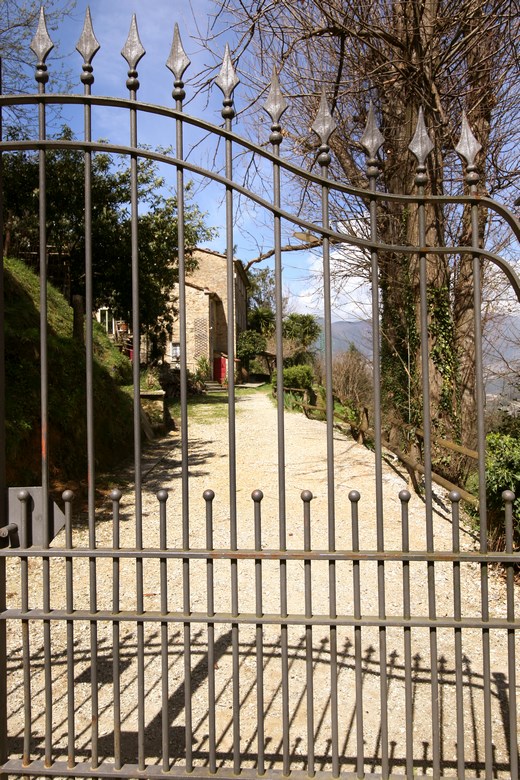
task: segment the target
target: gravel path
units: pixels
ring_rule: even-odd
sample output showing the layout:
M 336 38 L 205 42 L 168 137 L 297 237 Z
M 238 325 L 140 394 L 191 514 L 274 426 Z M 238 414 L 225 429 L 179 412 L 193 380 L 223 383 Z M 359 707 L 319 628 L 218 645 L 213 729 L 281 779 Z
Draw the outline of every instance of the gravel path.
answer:
M 279 626 L 265 624 L 262 633 L 266 767 L 282 767 L 284 697 L 281 681 L 282 666 L 288 669 L 287 712 L 290 726 L 285 755 L 291 769 L 308 769 L 307 716 L 311 692 L 316 769 L 331 767 L 331 731 L 331 670 L 337 669 L 339 762 L 342 770 L 355 771 L 358 739 L 363 739 L 366 771 L 379 772 L 383 766 L 398 774 L 405 771 L 407 723 L 411 723 L 415 772 L 431 774 L 434 749 L 445 775 L 456 775 L 456 686 L 454 629 L 412 629 L 367 627 L 356 633 L 351 626 L 317 626 L 307 633 L 302 621 L 281 634 Z M 118 679 L 121 689 L 123 759 L 136 762 L 138 719 L 145 720 L 144 752 L 149 763 L 160 763 L 163 695 L 167 701 L 171 761 L 184 765 L 185 716 L 184 701 L 186 630 L 181 622 L 162 630 L 160 622 L 145 622 L 142 635 L 134 623 L 122 623 L 115 635 L 112 621 L 105 619 L 94 630 L 87 621 L 76 621 L 68 645 L 74 644 L 74 663 L 66 662 L 67 628 L 65 621 L 52 623 L 53 757 L 67 756 L 67 702 L 75 711 L 76 760 L 90 760 L 92 741 L 92 665 L 97 667 L 99 758 L 113 755 L 114 725 L 113 637 L 120 643 Z M 212 639 L 204 622 L 193 624 L 189 635 L 192 695 L 192 746 L 194 763 L 208 765 L 208 686 L 214 677 L 216 696 L 215 717 L 217 765 L 233 766 L 232 746 L 240 746 L 243 767 L 257 765 L 257 629 L 244 625 L 234 634 L 229 622 L 216 622 Z M 277 426 L 276 409 L 263 393 L 239 394 L 236 402 L 237 548 L 254 548 L 253 489 L 262 489 L 262 548 L 279 547 Z M 475 775 L 484 775 L 484 699 L 490 698 L 495 777 L 507 777 L 512 739 L 508 719 L 507 631 L 490 631 L 490 675 L 484 675 L 482 631 L 466 629 L 462 632 L 463 700 L 466 761 Z M 230 546 L 228 424 L 210 404 L 198 408 L 190 424 L 190 547 L 205 546 L 206 518 L 203 491 L 213 489 L 213 542 L 216 549 Z M 313 549 L 327 548 L 327 484 L 325 425 L 296 414 L 285 415 L 287 547 L 304 547 L 301 490 L 312 490 L 311 532 Z M 374 454 L 337 431 L 334 438 L 336 498 L 336 548 L 352 549 L 350 490 L 359 490 L 360 549 L 376 549 Z M 143 547 L 159 546 L 159 514 L 155 491 L 168 488 L 167 517 L 168 547 L 181 547 L 182 537 L 179 433 L 175 432 L 147 452 L 144 460 Z M 377 615 L 383 603 L 386 616 L 403 615 L 403 564 L 384 564 L 384 594 L 375 561 L 359 564 L 362 615 Z M 45 722 L 44 675 L 47 664 L 41 623 L 30 621 L 32 756 L 43 755 Z M 13 755 L 22 754 L 24 678 L 21 627 L 14 621 L 8 624 L 10 674 L 9 719 Z M 169 561 L 165 575 L 156 559 L 143 561 L 144 610 L 161 610 L 161 575 L 168 581 L 168 609 L 182 611 L 186 594 L 181 561 Z M 389 459 L 383 469 L 385 549 L 402 549 L 401 508 L 397 493 L 408 485 L 396 464 Z M 437 617 L 453 616 L 453 564 L 435 563 L 435 608 Z M 480 568 L 470 563 L 461 566 L 463 615 L 481 616 Z M 305 566 L 302 559 L 287 562 L 288 613 L 305 615 Z M 337 614 L 354 614 L 354 573 L 352 563 L 339 560 L 335 566 Z M 329 615 L 330 569 L 326 561 L 312 563 L 312 613 Z M 263 562 L 262 612 L 280 614 L 280 563 Z M 411 562 L 411 615 L 429 615 L 426 563 Z M 239 561 L 237 575 L 239 612 L 256 612 L 254 562 Z M 207 563 L 195 560 L 190 563 L 190 611 L 207 612 Z M 452 550 L 452 529 L 444 493 L 437 491 L 434 518 L 435 550 Z M 215 612 L 231 613 L 230 561 L 214 560 Z M 423 501 L 415 494 L 409 502 L 409 549 L 427 549 Z M 136 564 L 131 557 L 121 559 L 119 574 L 121 584 L 120 609 L 136 609 Z M 112 611 L 114 566 L 110 558 L 97 561 L 98 610 Z M 74 608 L 89 609 L 89 580 L 93 575 L 87 560 L 74 560 Z M 496 572 L 489 573 L 490 617 L 506 617 L 506 583 Z M 51 561 L 51 608 L 65 608 L 65 560 Z M 125 493 L 121 506 L 121 548 L 135 546 L 133 496 Z M 29 559 L 31 607 L 41 604 L 41 561 Z M 19 606 L 20 563 L 15 558 L 9 563 L 10 605 Z M 107 518 L 97 526 L 97 546 L 112 547 L 113 523 Z M 136 705 L 138 678 L 142 674 L 147 694 L 142 713 Z M 168 691 L 162 691 L 161 655 L 168 651 Z M 74 528 L 74 546 L 88 546 L 88 533 L 82 527 Z M 461 528 L 460 547 L 474 550 L 475 536 Z M 440 738 L 437 749 L 432 738 L 432 717 L 439 720 Z M 231 683 L 233 662 L 241 669 L 238 688 Z M 208 642 L 214 642 L 213 675 L 208 668 Z M 305 646 L 312 640 L 312 673 L 305 659 Z M 75 680 L 73 701 L 66 675 Z M 63 533 L 52 544 L 64 546 Z M 516 653 L 520 658 L 520 638 L 516 636 Z M 411 660 L 408 672 L 404 662 L 406 653 Z M 356 699 L 356 679 L 362 695 Z M 515 594 L 517 615 L 520 598 Z

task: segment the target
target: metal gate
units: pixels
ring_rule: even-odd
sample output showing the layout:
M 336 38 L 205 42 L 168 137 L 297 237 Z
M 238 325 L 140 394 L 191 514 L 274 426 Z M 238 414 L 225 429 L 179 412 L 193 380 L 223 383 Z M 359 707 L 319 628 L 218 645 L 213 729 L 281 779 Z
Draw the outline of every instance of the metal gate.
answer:
M 128 63 L 127 100 L 91 95 L 96 42 L 88 14 L 78 48 L 83 59 L 83 96 L 46 94 L 47 56 L 52 45 L 42 16 L 35 40 L 37 95 L 1 95 L 0 106 L 27 105 L 37 107 L 39 134 L 33 141 L 1 141 L 2 156 L 18 150 L 37 150 L 40 170 L 39 254 L 41 293 L 41 487 L 10 489 L 9 514 L 3 516 L 0 585 L 0 763 L 5 776 L 114 777 L 215 776 L 397 776 L 518 777 L 516 662 L 519 655 L 519 598 L 513 577 L 520 557 L 513 547 L 512 493 L 505 494 L 505 550 L 489 552 L 486 521 L 484 407 L 479 278 L 484 258 L 499 267 L 519 295 L 520 285 L 508 263 L 478 246 L 479 209 L 489 209 L 520 235 L 513 216 L 499 204 L 478 195 L 474 159 L 479 147 L 466 125 L 458 151 L 465 161 L 469 196 L 436 198 L 471 210 L 471 246 L 427 247 L 424 222 L 426 165 L 431 143 L 421 119 L 411 149 L 417 160 L 417 195 L 408 197 L 377 192 L 379 133 L 372 114 L 361 142 L 367 153 L 367 190 L 357 190 L 328 179 L 329 138 L 334 126 L 324 98 L 313 128 L 319 139 L 319 176 L 302 170 L 280 157 L 284 100 L 275 77 L 266 106 L 271 118 L 270 151 L 232 133 L 235 74 L 228 51 L 216 83 L 223 93 L 222 128 L 183 113 L 185 57 L 177 29 L 167 65 L 174 75 L 174 109 L 139 102 L 137 65 L 144 53 L 134 20 L 123 54 Z M 234 371 L 228 371 L 228 445 L 226 490 L 206 490 L 195 499 L 189 489 L 198 466 L 189 435 L 190 414 L 187 397 L 185 253 L 183 231 L 185 176 L 204 177 L 222 188 L 225 214 L 228 309 L 228 367 L 235 361 L 233 222 L 238 199 L 253 202 L 270 217 L 277 289 L 277 364 L 282 368 L 282 223 L 310 233 L 322 244 L 326 373 L 326 422 L 320 423 L 326 462 L 307 472 L 304 485 L 287 484 L 289 432 L 282 382 L 278 382 L 276 430 L 265 434 L 277 440 L 275 496 L 245 489 L 261 466 L 255 463 L 256 442 L 240 429 Z M 63 514 L 50 502 L 48 384 L 59 379 L 48 375 L 45 164 L 49 149 L 77 148 L 84 153 L 86 312 L 92 312 L 92 271 L 99 259 L 90 239 L 93 216 L 89 185 L 93 155 L 99 152 L 128 156 L 132 202 L 134 441 L 133 491 L 112 490 L 110 520 L 96 502 L 92 319 L 86 318 L 88 485 L 88 526 L 75 523 L 72 491 L 63 492 Z M 181 413 L 178 479 L 171 493 L 156 485 L 153 511 L 142 455 L 139 378 L 139 306 L 138 161 L 145 157 L 176 169 L 179 228 L 179 286 Z M 475 540 L 459 522 L 460 493 L 434 491 L 431 459 L 426 254 L 472 255 L 476 298 L 474 329 L 480 487 L 480 536 Z M 388 462 L 381 431 L 378 258 L 385 251 L 418 256 L 422 300 L 424 497 L 412 496 Z M 367 253 L 372 266 L 374 414 L 373 489 L 359 493 L 343 472 L 357 457 L 335 430 L 332 377 L 330 253 L 337 241 Z M 392 199 L 418 206 L 419 245 L 391 247 L 377 239 L 380 206 Z M 359 199 L 369 216 L 368 237 L 347 236 L 328 227 L 331 196 Z M 286 174 L 317 190 L 321 200 L 321 225 L 282 208 L 281 181 Z M 81 141 L 48 139 L 45 115 L 52 104 L 83 106 L 85 134 Z M 223 172 L 205 170 L 184 157 L 184 139 L 196 127 L 221 144 Z M 143 113 L 168 119 L 175 130 L 175 151 L 159 153 L 139 146 L 138 117 Z M 124 109 L 130 123 L 128 145 L 92 141 L 92 112 Z M 237 153 L 262 161 L 264 176 L 270 175 L 271 199 L 253 192 L 233 177 Z M 326 489 L 313 497 L 314 471 L 326 470 Z M 237 467 L 237 447 L 249 450 L 249 468 Z M 297 460 L 304 461 L 306 443 L 296 439 Z

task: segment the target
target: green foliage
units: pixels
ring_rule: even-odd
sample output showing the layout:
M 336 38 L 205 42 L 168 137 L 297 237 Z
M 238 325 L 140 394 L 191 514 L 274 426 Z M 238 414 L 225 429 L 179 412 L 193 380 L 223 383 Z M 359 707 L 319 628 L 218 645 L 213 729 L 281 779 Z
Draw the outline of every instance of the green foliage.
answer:
M 39 479 L 40 461 L 40 343 L 39 316 L 39 279 L 22 262 L 8 259 L 5 263 L 6 426 L 7 476 L 10 484 L 30 484 Z M 86 474 L 86 435 L 85 348 L 71 336 L 73 331 L 72 311 L 61 295 L 48 285 L 49 422 L 48 435 L 51 477 L 60 481 L 83 479 Z M 131 363 L 112 346 L 102 328 L 94 327 L 94 393 L 96 449 L 96 466 L 103 470 L 112 467 L 132 445 L 132 400 L 117 384 L 131 376 Z
M 238 358 L 243 361 L 247 368 L 249 361 L 265 351 L 266 347 L 266 339 L 264 335 L 254 330 L 245 330 L 240 333 L 237 340 L 237 348 L 236 353 Z
M 275 330 L 275 315 L 273 310 L 264 306 L 252 309 L 248 313 L 248 326 L 250 330 L 255 331 L 264 335 L 269 335 Z
M 314 316 L 309 314 L 303 314 L 291 313 L 285 319 L 283 323 L 283 336 L 288 339 L 297 342 L 303 347 L 308 349 L 316 342 L 320 335 L 321 329 Z
M 314 378 L 314 373 L 312 367 L 308 365 L 297 365 L 284 368 L 283 373 L 283 377 L 284 387 L 306 389 L 311 390 Z M 272 380 L 273 388 L 276 388 L 276 371 L 274 371 Z
M 249 370 L 250 374 L 264 375 L 267 376 L 269 372 L 267 363 L 266 363 L 265 359 L 255 358 L 249 362 Z
M 276 309 L 276 288 L 274 272 L 268 268 L 253 268 L 248 270 L 248 278 L 249 284 L 248 291 L 249 307 L 251 311 L 258 308 L 268 309 L 273 313 Z
M 158 367 L 154 366 L 148 366 L 140 372 L 140 389 L 145 392 L 148 391 L 158 391 L 162 390 L 160 379 L 160 373 Z
M 504 502 L 502 496 L 503 490 L 512 490 L 517 497 L 513 504 L 514 535 L 516 544 L 520 544 L 520 439 L 507 434 L 497 433 L 489 433 L 486 438 L 486 485 L 488 512 L 488 520 L 491 546 L 496 546 L 503 540 L 504 532 Z M 468 488 L 477 495 L 478 491 L 478 476 L 473 474 L 468 483 Z
M 248 269 L 248 311 L 247 316 L 248 328 L 259 332 L 267 336 L 271 335 L 275 329 L 275 314 L 277 307 L 276 284 L 274 270 L 267 268 Z M 288 296 L 282 295 L 281 305 L 282 311 L 282 316 L 284 316 L 288 301 Z
M 307 364 L 312 366 L 315 356 L 313 348 L 321 333 L 321 329 L 314 316 L 306 314 L 291 313 L 284 319 L 282 333 L 284 340 L 284 366 L 294 366 Z
M 194 375 L 195 381 L 202 382 L 211 378 L 211 371 L 209 362 L 206 356 L 200 356 L 197 362 L 197 368 Z
M 92 227 L 94 307 L 108 306 L 120 320 L 132 321 L 131 228 L 131 199 L 128 161 L 113 155 L 97 153 L 92 160 Z M 160 353 L 164 333 L 171 329 L 174 313 L 170 304 L 170 292 L 178 277 L 178 230 L 176 197 L 165 193 L 165 183 L 152 161 L 140 160 L 138 167 L 138 188 L 141 211 L 138 222 L 140 317 L 141 326 Z M 53 268 L 59 268 L 59 282 L 66 297 L 85 294 L 84 175 L 85 177 L 84 152 L 71 149 L 48 150 L 46 155 L 47 203 L 47 240 L 54 253 L 48 276 L 52 282 Z M 6 254 L 30 258 L 36 256 L 39 244 L 38 219 L 38 155 L 33 152 L 15 152 L 3 155 L 5 208 L 4 243 Z M 194 246 L 212 237 L 215 233 L 205 225 L 204 215 L 195 204 L 188 204 L 185 213 L 185 247 Z M 64 128 L 60 136 L 62 140 L 73 141 L 72 130 Z M 187 269 L 192 268 L 195 262 L 187 252 Z M 185 195 L 189 199 L 189 184 Z

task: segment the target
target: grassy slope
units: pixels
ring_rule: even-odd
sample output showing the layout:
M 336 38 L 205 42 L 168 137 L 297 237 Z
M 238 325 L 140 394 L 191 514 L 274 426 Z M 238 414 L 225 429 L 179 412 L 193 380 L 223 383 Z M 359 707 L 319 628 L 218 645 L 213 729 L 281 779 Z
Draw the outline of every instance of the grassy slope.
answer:
M 7 260 L 5 286 L 6 376 L 6 432 L 8 483 L 13 485 L 40 484 L 40 377 L 39 278 L 20 261 Z M 86 448 L 85 348 L 72 338 L 72 310 L 63 297 L 49 285 L 48 292 L 49 412 L 49 454 L 51 479 L 62 484 L 85 479 L 87 467 Z M 128 381 L 129 361 L 113 348 L 102 328 L 95 327 L 94 399 L 95 407 L 96 467 L 102 470 L 113 468 L 132 448 L 132 406 L 130 397 L 120 389 L 119 382 Z

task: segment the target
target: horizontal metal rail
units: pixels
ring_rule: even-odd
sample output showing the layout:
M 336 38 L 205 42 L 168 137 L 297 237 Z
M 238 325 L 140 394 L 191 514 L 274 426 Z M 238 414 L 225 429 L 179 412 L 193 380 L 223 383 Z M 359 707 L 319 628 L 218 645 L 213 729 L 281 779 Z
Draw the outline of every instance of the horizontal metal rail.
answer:
M 151 623 L 208 624 L 265 625 L 284 626 L 331 626 L 397 628 L 409 629 L 416 628 L 481 629 L 516 630 L 520 629 L 520 619 L 492 618 L 463 617 L 459 618 L 442 616 L 433 618 L 417 615 L 409 618 L 391 615 L 384 617 L 369 615 L 361 617 L 345 614 L 333 618 L 329 615 L 315 614 L 308 616 L 301 614 L 292 614 L 282 615 L 275 613 L 268 614 L 217 612 L 213 613 L 169 611 L 163 613 L 155 610 L 132 611 L 128 610 L 113 611 L 100 609 L 93 612 L 86 610 L 54 610 L 30 609 L 26 611 L 15 609 L 8 609 L 0 614 L 0 618 L 5 620 L 54 621 L 122 622 L 126 623 L 134 621 Z

